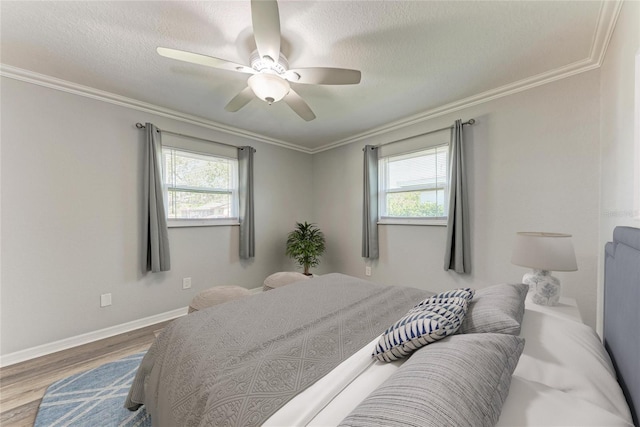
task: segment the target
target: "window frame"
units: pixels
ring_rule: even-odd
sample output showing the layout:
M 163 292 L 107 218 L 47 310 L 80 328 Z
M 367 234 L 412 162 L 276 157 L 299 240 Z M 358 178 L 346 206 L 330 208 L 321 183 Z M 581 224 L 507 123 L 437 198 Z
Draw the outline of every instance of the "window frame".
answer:
M 218 226 L 239 225 L 239 197 L 238 193 L 239 187 L 238 164 L 238 159 L 233 157 L 217 154 L 187 149 L 174 145 L 162 145 L 162 156 L 163 196 L 165 204 L 165 215 L 168 228 L 211 226 Z M 195 187 L 188 186 L 171 185 L 166 168 L 166 157 L 170 151 L 188 154 L 195 158 L 210 159 L 222 159 L 230 162 L 231 168 L 230 174 L 231 180 L 231 189 L 221 188 Z M 231 197 L 231 211 L 229 217 L 221 218 L 169 218 L 169 191 L 182 191 L 189 193 L 222 194 L 229 194 Z
M 449 143 L 445 142 L 405 151 L 380 156 L 378 160 L 378 225 L 416 225 L 439 226 L 446 226 L 448 221 L 448 216 L 449 188 L 448 184 L 449 176 Z M 446 148 L 445 175 L 445 182 L 442 188 L 444 192 L 444 206 L 446 215 L 437 217 L 404 217 L 390 216 L 386 215 L 387 198 L 387 194 L 400 193 L 404 193 L 412 191 L 437 191 L 440 187 L 434 187 L 429 184 L 421 185 L 417 184 L 406 188 L 389 190 L 385 189 L 389 176 L 388 167 L 389 159 L 399 157 L 420 157 L 418 153 L 433 151 L 433 156 L 437 155 L 438 148 Z

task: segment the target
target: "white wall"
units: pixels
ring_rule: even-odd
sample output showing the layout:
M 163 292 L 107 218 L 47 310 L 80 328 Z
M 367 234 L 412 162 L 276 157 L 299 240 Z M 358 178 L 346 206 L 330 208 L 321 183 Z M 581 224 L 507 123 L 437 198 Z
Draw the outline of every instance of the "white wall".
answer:
M 236 284 L 248 288 L 259 287 L 267 274 L 294 267 L 284 254 L 286 235 L 298 221 L 311 220 L 312 155 L 223 134 L 200 127 L 111 104 L 2 77 L 1 238 L 2 261 L 1 282 L 1 351 L 3 355 L 184 307 L 198 291 L 214 285 Z M 172 270 L 164 273 L 142 273 L 141 211 L 143 133 L 135 128 L 134 123 L 150 121 L 162 128 L 238 145 L 253 145 L 257 150 L 255 157 L 256 259 L 246 262 L 238 259 L 238 227 L 173 228 L 169 230 Z M 105 308 L 98 307 L 102 293 L 112 293 L 113 305 Z M 182 277 L 192 277 L 192 289 L 182 290 Z
M 509 264 L 513 240 L 516 231 L 550 231 L 572 233 L 580 271 L 569 273 L 554 273 L 563 281 L 563 295 L 576 298 L 586 323 L 595 327 L 598 244 L 599 162 L 599 71 L 595 70 L 475 106 L 388 134 L 372 138 L 365 143 L 377 144 L 451 125 L 456 118 L 476 118 L 476 124 L 465 128 L 465 136 L 471 209 L 472 275 L 459 275 L 442 270 L 447 228 L 431 226 L 380 226 L 380 259 L 372 264 L 372 280 L 383 283 L 415 286 L 438 291 L 464 284 L 480 287 L 502 282 L 519 282 L 527 269 Z M 327 236 L 327 256 L 320 270 L 337 271 L 364 278 L 365 260 L 361 258 L 362 152 L 363 142 L 340 147 L 314 155 L 314 210 L 316 219 Z
M 603 248 L 605 243 L 611 240 L 615 226 L 622 225 L 640 227 L 640 2 L 626 0 L 623 4 L 601 71 L 601 197 L 600 240 L 599 247 Z M 602 307 L 604 251 L 599 251 L 601 271 L 599 285 L 599 313 Z M 597 327 L 601 329 L 600 320 Z

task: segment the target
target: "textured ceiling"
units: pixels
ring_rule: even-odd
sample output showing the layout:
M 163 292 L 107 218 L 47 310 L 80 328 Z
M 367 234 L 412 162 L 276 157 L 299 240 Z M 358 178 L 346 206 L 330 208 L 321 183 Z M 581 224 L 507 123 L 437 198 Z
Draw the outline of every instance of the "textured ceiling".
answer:
M 160 46 L 206 54 L 246 65 L 254 48 L 249 1 L 73 2 L 0 1 L 1 37 L 1 63 L 14 70 L 19 69 L 60 79 L 196 117 L 214 126 L 244 130 L 274 142 L 295 145 L 311 151 L 346 141 L 416 118 L 483 94 L 538 81 L 543 77 L 591 66 L 603 52 L 615 13 L 605 13 L 611 2 L 590 1 L 279 1 L 283 50 L 292 68 L 323 66 L 362 70 L 362 84 L 351 86 L 328 86 L 292 85 L 318 116 L 312 122 L 304 122 L 282 102 L 270 106 L 256 98 L 237 113 L 225 112 L 224 105 L 246 86 L 248 75 L 179 62 L 159 56 L 155 48 Z

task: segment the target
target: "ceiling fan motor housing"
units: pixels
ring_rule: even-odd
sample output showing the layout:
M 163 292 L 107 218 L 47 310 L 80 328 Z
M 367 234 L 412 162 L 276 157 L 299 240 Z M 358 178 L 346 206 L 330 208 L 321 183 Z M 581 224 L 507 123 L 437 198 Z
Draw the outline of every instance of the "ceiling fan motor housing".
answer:
M 271 58 L 267 56 L 261 58 L 257 50 L 256 50 L 251 53 L 250 60 L 251 67 L 255 70 L 259 72 L 268 72 L 270 71 L 282 76 L 289 68 L 289 63 L 285 56 L 281 52 L 277 63 Z

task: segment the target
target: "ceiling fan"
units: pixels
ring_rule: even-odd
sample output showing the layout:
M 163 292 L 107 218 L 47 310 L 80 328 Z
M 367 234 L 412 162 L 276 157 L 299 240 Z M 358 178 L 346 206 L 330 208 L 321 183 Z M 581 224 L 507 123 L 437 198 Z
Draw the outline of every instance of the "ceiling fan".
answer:
M 306 102 L 291 88 L 290 83 L 329 85 L 337 85 L 358 84 L 361 79 L 361 72 L 357 70 L 321 67 L 289 69 L 288 61 L 280 50 L 281 41 L 279 11 L 277 0 L 251 0 L 251 12 L 254 35 L 257 50 L 250 55 L 250 67 L 210 56 L 162 47 L 157 48 L 158 54 L 165 57 L 215 68 L 252 74 L 248 81 L 248 85 L 225 106 L 225 111 L 236 112 L 252 100 L 254 95 L 269 104 L 282 100 L 297 114 L 306 121 L 313 120 L 316 116 Z

